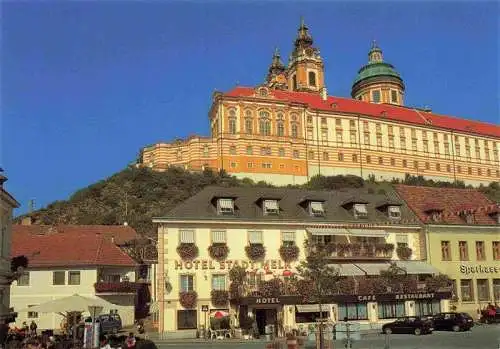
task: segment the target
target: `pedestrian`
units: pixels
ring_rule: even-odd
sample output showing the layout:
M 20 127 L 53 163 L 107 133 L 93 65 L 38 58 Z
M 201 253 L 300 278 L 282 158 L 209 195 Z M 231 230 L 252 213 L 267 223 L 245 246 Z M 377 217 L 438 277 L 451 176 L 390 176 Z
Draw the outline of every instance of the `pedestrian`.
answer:
M 30 325 L 30 332 L 31 336 L 37 336 L 37 325 L 35 321 L 33 319 Z

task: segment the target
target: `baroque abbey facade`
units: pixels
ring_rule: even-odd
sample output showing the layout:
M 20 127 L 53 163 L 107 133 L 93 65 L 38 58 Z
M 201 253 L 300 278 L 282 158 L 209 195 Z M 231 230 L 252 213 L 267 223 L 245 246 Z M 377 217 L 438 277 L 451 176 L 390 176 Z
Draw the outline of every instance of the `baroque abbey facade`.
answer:
M 382 51 L 374 41 L 368 55 L 368 63 L 359 70 L 352 87 L 351 98 L 329 96 L 324 82 L 324 65 L 319 49 L 315 47 L 307 26 L 302 21 L 287 65 L 283 64 L 278 50 L 274 53 L 265 82 L 257 87 L 236 87 L 225 93 L 215 92 L 209 114 L 211 136 L 193 136 L 188 139 L 157 143 L 142 149 L 137 164 L 161 171 L 172 165 L 195 171 L 205 169 L 222 170 L 241 178 L 247 177 L 257 181 L 263 180 L 277 185 L 300 184 L 317 174 L 325 175 L 350 174 L 366 178 L 372 174 L 378 180 L 390 180 L 394 178 L 403 178 L 406 174 L 421 175 L 429 179 L 448 181 L 461 180 L 468 184 L 485 184 L 499 180 L 500 126 L 449 116 L 435 114 L 430 110 L 404 106 L 405 83 L 393 65 L 384 60 Z

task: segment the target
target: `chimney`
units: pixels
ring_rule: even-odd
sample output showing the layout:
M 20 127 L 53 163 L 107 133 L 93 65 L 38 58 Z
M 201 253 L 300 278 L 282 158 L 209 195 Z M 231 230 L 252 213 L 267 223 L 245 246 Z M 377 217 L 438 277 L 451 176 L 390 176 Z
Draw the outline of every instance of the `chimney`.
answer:
M 326 101 L 328 97 L 328 95 L 326 87 L 323 87 L 321 90 L 321 96 L 322 100 Z
M 25 216 L 27 217 L 23 217 L 21 221 L 21 225 L 23 225 L 27 226 L 32 225 L 32 217 L 30 216 Z

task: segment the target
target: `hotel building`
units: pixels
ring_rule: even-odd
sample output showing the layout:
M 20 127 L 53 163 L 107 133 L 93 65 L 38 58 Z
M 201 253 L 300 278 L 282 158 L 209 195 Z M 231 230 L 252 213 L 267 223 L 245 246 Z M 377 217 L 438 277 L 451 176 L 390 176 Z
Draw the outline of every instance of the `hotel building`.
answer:
M 396 190 L 423 223 L 427 240 L 428 262 L 454 280 L 454 296 L 452 304 L 457 311 L 465 311 L 476 318 L 478 309 L 482 309 L 489 303 L 500 303 L 500 210 L 497 204 L 491 201 L 478 191 L 466 189 L 420 187 L 407 186 L 396 186 Z
M 194 336 L 196 329 L 209 325 L 210 318 L 217 312 L 225 312 L 238 319 L 242 314 L 248 314 L 256 321 L 258 329 L 262 334 L 266 325 L 274 324 L 278 333 L 309 326 L 319 315 L 319 305 L 306 302 L 293 289 L 291 277 L 297 274 L 296 266 L 307 257 L 310 250 L 305 250 L 304 243 L 307 239 L 313 247 L 322 246 L 328 249 L 328 258 L 343 278 L 326 298 L 322 310 L 331 321 L 347 319 L 359 321 L 364 328 L 376 328 L 398 316 L 431 313 L 448 310 L 448 300 L 451 296 L 450 289 L 438 287 L 431 290 L 423 281 L 439 272 L 426 263 L 427 254 L 424 235 L 419 220 L 392 191 L 378 194 L 369 193 L 366 189 L 352 189 L 328 192 L 296 189 L 208 187 L 175 208 L 165 216 L 152 219 L 158 226 L 157 300 L 159 311 L 159 332 L 171 336 Z M 383 272 L 392 265 L 399 267 L 410 281 L 404 288 L 373 287 Z M 246 273 L 242 282 L 236 289 L 229 275 L 234 266 L 242 267 Z M 271 294 L 262 287 L 274 282 L 280 285 Z
M 141 149 L 137 164 L 161 171 L 170 166 L 180 166 L 189 170 L 222 169 L 238 177 L 247 177 L 257 181 L 263 180 L 278 185 L 303 183 L 315 175 L 351 174 L 366 178 L 372 174 L 378 180 L 390 180 L 394 178 L 404 178 L 405 174 L 420 175 L 430 179 L 445 181 L 460 180 L 472 185 L 485 184 L 499 180 L 500 129 L 498 125 L 438 114 L 427 108 L 421 109 L 404 105 L 406 85 L 396 67 L 384 60 L 382 49 L 374 42 L 368 54 L 368 63 L 361 67 L 353 82 L 350 98 L 328 96 L 327 92 L 323 59 L 310 34 L 307 26 L 302 22 L 287 66 L 282 63 L 279 52 L 275 51 L 264 84 L 254 87 L 238 86 L 227 92 L 215 92 L 209 113 L 210 137 L 192 136 L 187 139 L 156 143 Z

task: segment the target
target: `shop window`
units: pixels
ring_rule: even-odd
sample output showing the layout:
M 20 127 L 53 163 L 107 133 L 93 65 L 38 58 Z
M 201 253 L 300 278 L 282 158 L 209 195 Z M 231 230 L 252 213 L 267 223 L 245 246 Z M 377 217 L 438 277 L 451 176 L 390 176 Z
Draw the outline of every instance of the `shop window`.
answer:
M 460 282 L 461 300 L 466 302 L 468 301 L 472 301 L 474 300 L 472 279 L 461 279 Z
M 196 329 L 197 327 L 197 311 L 195 310 L 178 310 L 177 313 L 177 330 Z
M 465 261 L 469 260 L 468 251 L 468 246 L 467 241 L 459 241 L 459 249 L 460 259 L 461 261 Z
M 226 290 L 226 275 L 222 274 L 216 274 L 212 275 L 212 290 Z
M 65 272 L 63 271 L 54 271 L 53 274 L 53 285 L 65 285 Z
M 489 293 L 489 288 L 488 279 L 478 279 L 476 280 L 477 284 L 477 290 L 478 300 L 481 301 L 488 301 L 490 300 Z
M 381 319 L 388 319 L 397 318 L 405 316 L 405 303 L 403 302 L 379 302 L 378 305 L 378 318 Z
M 434 315 L 440 313 L 441 311 L 440 301 L 438 300 L 433 300 L 429 301 L 416 301 L 415 304 L 415 315 L 418 316 Z
M 441 245 L 442 259 L 444 261 L 450 261 L 451 259 L 451 254 L 450 241 L 441 241 Z
M 346 318 L 349 320 L 367 320 L 368 318 L 367 303 L 346 303 L 344 304 L 338 304 L 338 319 L 343 320 Z
M 500 279 L 493 279 L 493 297 L 496 301 L 500 301 Z
M 194 276 L 192 275 L 181 275 L 180 278 L 180 292 L 189 292 L 194 290 Z
M 80 271 L 69 271 L 68 274 L 68 285 L 80 285 Z
M 38 312 L 28 311 L 27 314 L 27 318 L 32 319 L 34 319 L 38 318 Z M 27 308 L 30 308 L 35 306 L 37 305 L 28 305 Z
M 500 241 L 494 241 L 492 242 L 493 254 L 493 259 L 496 260 L 500 260 Z
M 19 278 L 17 281 L 17 286 L 29 286 L 30 284 L 30 273 L 28 272 L 23 272 L 23 273 Z
M 485 256 L 485 250 L 484 241 L 476 241 L 476 251 L 477 259 L 478 261 L 482 260 L 481 261 L 486 259 Z

